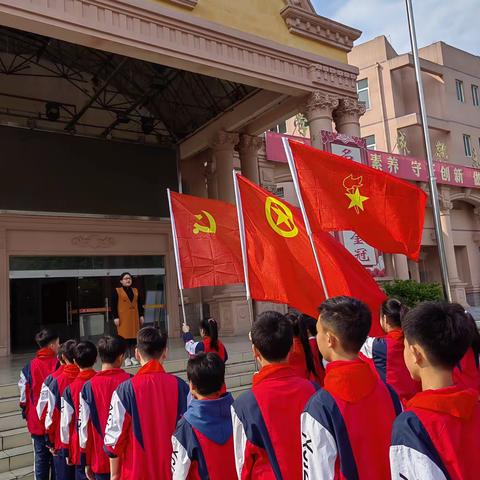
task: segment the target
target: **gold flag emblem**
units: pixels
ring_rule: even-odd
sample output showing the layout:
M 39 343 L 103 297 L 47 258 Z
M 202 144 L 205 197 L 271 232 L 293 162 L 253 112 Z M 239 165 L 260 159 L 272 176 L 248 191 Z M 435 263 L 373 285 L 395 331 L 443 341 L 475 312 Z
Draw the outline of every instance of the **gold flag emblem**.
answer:
M 194 223 L 193 233 L 196 234 L 202 233 L 211 234 L 216 234 L 216 223 L 214 218 L 208 211 L 202 210 L 200 214 L 195 215 L 195 218 L 201 222 L 205 216 L 208 222 L 208 226 L 198 223 Z
M 370 197 L 362 196 L 360 190 L 363 185 L 363 176 L 355 177 L 351 174 L 349 176 L 345 177 L 343 181 L 343 185 L 346 191 L 345 194 L 350 201 L 350 203 L 347 209 L 354 208 L 357 214 L 364 210 L 363 202 L 367 201 Z
M 292 212 L 289 207 L 279 200 L 273 197 L 267 197 L 265 204 L 265 212 L 268 224 L 278 235 L 288 238 L 295 237 L 298 233 L 298 229 L 294 221 Z

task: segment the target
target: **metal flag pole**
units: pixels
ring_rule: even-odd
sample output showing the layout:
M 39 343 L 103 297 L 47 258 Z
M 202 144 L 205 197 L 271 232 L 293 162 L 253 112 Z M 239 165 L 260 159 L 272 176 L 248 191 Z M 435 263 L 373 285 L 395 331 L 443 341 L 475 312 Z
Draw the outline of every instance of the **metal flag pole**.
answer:
M 171 193 L 169 188 L 167 188 L 167 194 L 170 213 L 172 233 L 173 240 L 174 254 L 175 261 L 176 265 L 178 284 L 179 289 L 180 293 L 181 303 L 183 318 L 183 324 L 187 326 L 185 307 L 184 297 L 183 292 L 183 280 L 180 262 L 179 257 L 179 250 L 174 217 L 171 200 Z
M 418 91 L 424 139 L 427 156 L 427 162 L 429 177 L 429 186 L 434 218 L 435 231 L 439 254 L 441 272 L 444 294 L 446 299 L 451 302 L 452 298 L 451 289 L 448 274 L 448 270 L 440 216 L 439 202 L 439 198 L 436 180 L 434 170 L 433 159 L 429 134 L 428 120 L 427 116 L 421 71 L 416 34 L 412 2 L 412 0 L 406 0 L 406 5 L 411 46 L 413 55 L 416 79 Z
M 328 291 L 319 260 L 312 233 L 308 217 L 306 213 L 302 196 L 299 185 L 297 172 L 288 140 L 287 138 L 283 137 L 282 140 L 292 177 L 295 189 L 299 202 L 300 207 L 308 236 L 309 238 L 317 269 L 319 275 L 326 299 L 330 298 L 329 297 Z

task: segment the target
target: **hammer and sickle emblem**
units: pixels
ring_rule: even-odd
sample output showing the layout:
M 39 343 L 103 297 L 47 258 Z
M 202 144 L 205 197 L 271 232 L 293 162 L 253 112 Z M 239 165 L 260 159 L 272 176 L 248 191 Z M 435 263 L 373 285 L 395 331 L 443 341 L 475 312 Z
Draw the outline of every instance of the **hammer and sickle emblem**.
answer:
M 295 224 L 292 212 L 289 207 L 279 200 L 273 197 L 267 197 L 265 205 L 265 212 L 267 221 L 271 228 L 279 235 L 288 238 L 294 238 L 298 233 L 298 228 Z M 271 214 L 275 214 L 275 219 Z
M 195 215 L 195 218 L 200 221 L 204 218 L 204 215 L 210 224 L 208 226 L 202 225 L 198 223 L 194 223 L 193 233 L 196 234 L 201 233 L 212 234 L 216 233 L 216 223 L 214 218 L 208 211 L 202 210 L 200 214 Z

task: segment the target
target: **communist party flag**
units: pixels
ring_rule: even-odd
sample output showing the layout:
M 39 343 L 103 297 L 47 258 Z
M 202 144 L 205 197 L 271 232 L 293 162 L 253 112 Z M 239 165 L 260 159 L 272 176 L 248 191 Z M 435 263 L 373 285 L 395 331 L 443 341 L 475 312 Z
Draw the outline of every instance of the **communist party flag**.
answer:
M 241 175 L 237 175 L 245 235 L 250 292 L 253 299 L 287 304 L 316 318 L 318 314 L 318 306 L 325 300 L 325 296 L 300 210 L 251 182 Z M 372 335 L 382 335 L 379 323 L 379 307 L 386 297 L 367 270 L 337 241 L 327 232 L 318 232 L 314 239 L 329 297 L 347 295 L 363 300 L 372 310 Z
M 332 154 L 295 142 L 289 141 L 306 212 L 314 232 L 325 231 L 353 230 L 366 242 L 384 252 L 405 254 L 412 259 L 418 261 L 425 213 L 426 195 L 421 189 L 412 184 L 388 174 L 339 156 Z
M 172 225 L 178 244 L 179 267 L 183 288 L 191 288 L 203 286 L 217 286 L 244 282 L 244 278 L 239 235 L 237 214 L 235 206 L 221 201 L 170 192 Z

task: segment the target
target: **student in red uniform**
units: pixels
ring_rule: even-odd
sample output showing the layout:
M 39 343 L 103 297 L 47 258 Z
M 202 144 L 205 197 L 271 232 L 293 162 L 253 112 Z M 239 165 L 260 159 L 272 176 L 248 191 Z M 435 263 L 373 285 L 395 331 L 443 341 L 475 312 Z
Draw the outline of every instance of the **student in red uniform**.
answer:
M 83 385 L 80 396 L 79 435 L 79 447 L 86 452 L 86 476 L 92 480 L 110 480 L 110 467 L 109 458 L 103 449 L 104 441 L 104 434 L 107 422 L 111 400 L 113 393 L 120 384 L 132 377 L 121 368 L 128 346 L 126 340 L 120 336 L 104 336 L 97 343 L 98 353 L 102 364 L 101 371 Z
M 453 369 L 465 354 L 472 342 L 472 332 L 470 322 L 463 307 L 458 304 L 450 304 L 446 302 L 424 302 L 408 313 L 403 322 L 405 337 L 405 360 L 412 377 L 420 381 L 422 385 L 422 392 L 416 394 L 407 404 L 406 411 L 399 416 L 394 424 L 390 454 L 392 479 L 473 480 L 479 479 L 480 463 L 480 407 L 477 389 L 464 389 L 454 384 L 452 376 Z
M 60 435 L 62 444 L 62 449 L 68 465 L 75 465 L 75 480 L 86 480 L 85 469 L 85 452 L 81 452 L 78 433 L 79 421 L 80 393 L 85 383 L 93 377 L 96 373 L 93 367 L 96 361 L 97 355 L 97 347 L 91 342 L 85 341 L 77 344 L 74 349 L 74 362 L 79 368 L 79 373 L 77 377 L 64 391 L 61 401 Z
M 225 374 L 225 364 L 214 352 L 207 353 L 201 352 L 189 360 L 187 366 L 187 375 L 193 399 L 189 405 L 185 414 L 178 424 L 172 439 L 173 450 L 172 459 L 172 466 L 173 480 L 237 480 L 233 445 L 231 407 L 233 399 L 230 393 L 222 393 Z
M 401 321 L 408 309 L 397 299 L 391 298 L 383 302 L 381 309 L 381 314 L 380 323 L 382 328 L 387 335 L 383 337 L 368 337 L 361 350 L 361 353 L 370 359 L 381 379 L 393 388 L 404 404 L 407 401 L 422 389 L 420 384 L 411 378 L 410 374 L 406 366 L 403 353 L 404 349 L 404 337 L 401 325 Z
M 389 456 L 390 437 L 393 423 L 401 408 L 400 401 L 394 391 L 379 378 L 368 363 L 359 357 L 359 351 L 366 339 L 371 326 L 371 315 L 367 306 L 360 301 L 349 297 L 342 296 L 326 300 L 320 307 L 320 314 L 317 325 L 317 342 L 322 355 L 328 362 L 323 389 L 317 392 L 308 403 L 301 418 L 304 479 L 335 480 L 352 479 L 385 480 L 390 478 Z
M 192 356 L 202 352 L 208 353 L 212 351 L 218 354 L 225 363 L 228 359 L 228 353 L 223 344 L 218 337 L 218 326 L 216 321 L 212 318 L 208 319 L 202 319 L 200 322 L 200 334 L 203 339 L 199 342 L 195 342 L 193 336 L 190 332 L 190 327 L 185 324 L 182 326 L 183 336 L 183 340 L 185 344 L 185 348 L 189 355 Z
M 20 391 L 20 406 L 22 410 L 22 416 L 26 420 L 28 430 L 32 438 L 34 447 L 34 472 L 36 480 L 48 480 L 50 477 L 50 471 L 52 467 L 52 457 L 50 452 L 45 443 L 45 428 L 43 423 L 39 419 L 36 412 L 36 408 L 42 385 L 46 378 L 55 371 L 58 366 L 57 354 L 59 347 L 59 337 L 57 333 L 49 329 L 43 329 L 35 335 L 36 342 L 39 347 L 34 358 L 22 369 L 18 384 Z
M 253 352 L 261 369 L 253 378 L 253 388 L 243 394 L 233 403 L 232 414 L 236 466 L 238 479 L 255 479 L 302 480 L 300 421 L 300 416 L 309 398 L 317 391 L 314 383 L 297 375 L 286 360 L 293 344 L 293 328 L 291 322 L 283 315 L 277 312 L 268 311 L 261 314 L 252 326 L 251 335 Z
M 168 480 L 172 476 L 171 467 L 172 445 L 171 438 L 175 430 L 177 422 L 186 410 L 188 387 L 184 381 L 177 377 L 166 373 L 162 365 L 167 355 L 167 337 L 161 334 L 153 327 L 145 327 L 139 331 L 137 338 L 136 358 L 142 366 L 135 376 L 118 387 L 112 397 L 109 417 L 106 428 L 104 442 L 107 453 L 110 457 L 111 480 L 146 480 L 157 479 Z
M 75 469 L 73 465 L 68 465 L 62 449 L 62 444 L 60 434 L 61 398 L 65 390 L 76 378 L 79 372 L 79 368 L 74 362 L 74 350 L 77 343 L 75 340 L 68 340 L 60 346 L 59 353 L 61 355 L 64 366 L 62 372 L 54 378 L 51 381 L 47 386 L 48 395 L 45 420 L 45 426 L 47 433 L 49 447 L 53 455 L 56 480 L 75 480 Z

